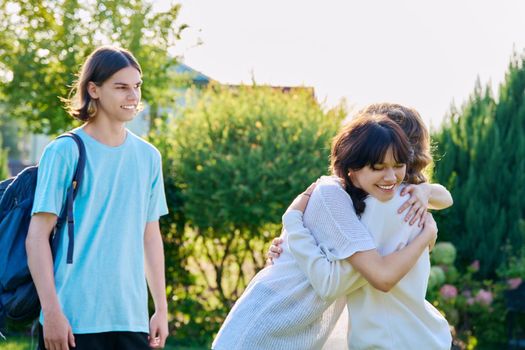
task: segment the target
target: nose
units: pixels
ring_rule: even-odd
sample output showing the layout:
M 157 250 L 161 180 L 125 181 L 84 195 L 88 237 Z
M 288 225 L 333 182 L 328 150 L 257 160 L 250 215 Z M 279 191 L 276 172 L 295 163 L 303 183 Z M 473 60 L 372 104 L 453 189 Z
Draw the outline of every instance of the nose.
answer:
M 390 167 L 389 167 L 385 169 L 384 180 L 390 182 L 396 182 L 396 177 L 394 169 Z
M 133 100 L 138 100 L 140 96 L 140 94 L 139 90 L 135 89 L 131 89 L 131 91 L 128 95 L 128 99 Z

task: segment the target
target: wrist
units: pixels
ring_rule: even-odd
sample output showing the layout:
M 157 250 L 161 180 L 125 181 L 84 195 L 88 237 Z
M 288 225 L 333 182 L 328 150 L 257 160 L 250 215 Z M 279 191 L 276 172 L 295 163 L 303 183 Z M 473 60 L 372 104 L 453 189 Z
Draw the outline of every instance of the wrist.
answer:
M 159 305 L 155 305 L 155 314 L 162 315 L 167 315 L 168 311 L 168 308 L 166 303 Z
M 57 303 L 51 303 L 47 305 L 42 305 L 42 312 L 45 318 L 51 317 L 58 314 L 61 314 L 62 312 L 60 305 Z

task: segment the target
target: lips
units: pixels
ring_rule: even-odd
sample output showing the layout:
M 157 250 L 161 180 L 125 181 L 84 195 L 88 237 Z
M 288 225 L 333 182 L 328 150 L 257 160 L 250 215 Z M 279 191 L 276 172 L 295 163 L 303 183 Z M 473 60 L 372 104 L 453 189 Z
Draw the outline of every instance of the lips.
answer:
M 397 184 L 393 183 L 395 184 L 387 185 L 375 185 L 378 187 L 383 190 L 388 190 L 386 191 L 392 190 L 395 186 Z
M 122 105 L 121 108 L 128 110 L 134 110 L 136 109 L 136 105 Z

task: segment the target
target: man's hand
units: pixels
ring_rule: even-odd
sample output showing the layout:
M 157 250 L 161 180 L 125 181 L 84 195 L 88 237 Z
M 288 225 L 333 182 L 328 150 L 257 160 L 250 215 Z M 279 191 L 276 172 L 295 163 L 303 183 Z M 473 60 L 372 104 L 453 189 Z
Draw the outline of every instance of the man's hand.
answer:
M 151 318 L 150 323 L 149 344 L 150 348 L 164 348 L 167 336 L 168 336 L 168 330 L 167 311 L 156 311 Z
M 44 318 L 43 333 L 44 343 L 47 350 L 68 350 L 69 346 L 76 347 L 74 337 L 71 326 L 62 311 L 58 310 L 54 310 L 49 312 L 44 312 Z

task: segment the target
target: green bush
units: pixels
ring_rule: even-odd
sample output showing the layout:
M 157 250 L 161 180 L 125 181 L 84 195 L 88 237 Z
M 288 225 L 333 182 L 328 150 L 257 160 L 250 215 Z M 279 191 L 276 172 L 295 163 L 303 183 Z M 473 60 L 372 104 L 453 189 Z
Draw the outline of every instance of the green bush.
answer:
M 182 340 L 189 337 L 201 343 L 209 341 L 218 329 L 227 313 L 255 273 L 264 266 L 267 244 L 271 237 L 279 235 L 281 216 L 294 197 L 320 176 L 327 173 L 330 143 L 345 115 L 341 109 L 324 112 L 308 89 L 298 89 L 285 92 L 271 87 L 249 86 L 235 88 L 213 86 L 201 93 L 201 98 L 184 110 L 178 119 L 167 122 L 158 122 L 150 139 L 163 153 L 166 189 L 171 213 L 161 222 L 166 235 L 167 277 L 173 328 L 176 336 Z
M 439 264 L 432 267 L 428 286 L 427 299 L 443 313 L 449 323 L 454 329 L 454 344 L 459 348 L 474 349 L 477 345 L 481 348 L 499 348 L 506 340 L 505 324 L 506 310 L 503 293 L 506 289 L 510 288 L 506 280 L 500 281 L 485 280 L 481 281 L 474 278 L 475 274 L 480 270 L 481 261 L 475 261 L 466 267 L 464 273 L 460 273 L 454 266 L 455 258 L 455 248 L 450 242 L 440 242 L 434 249 L 431 256 L 432 264 Z

